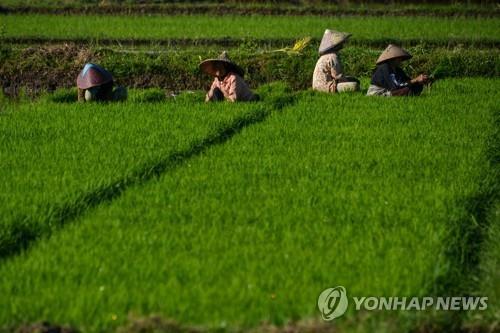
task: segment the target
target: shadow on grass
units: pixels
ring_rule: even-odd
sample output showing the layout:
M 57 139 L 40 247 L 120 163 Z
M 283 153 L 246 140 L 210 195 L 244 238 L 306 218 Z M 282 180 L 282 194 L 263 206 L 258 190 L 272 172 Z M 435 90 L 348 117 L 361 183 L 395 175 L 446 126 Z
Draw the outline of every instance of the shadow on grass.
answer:
M 176 152 L 151 164 L 144 165 L 136 171 L 118 181 L 84 194 L 73 202 L 66 203 L 61 206 L 49 207 L 49 214 L 41 219 L 28 216 L 22 216 L 9 225 L 7 230 L 2 233 L 0 240 L 0 259 L 18 254 L 45 236 L 49 236 L 54 231 L 103 203 L 112 201 L 118 198 L 129 188 L 133 186 L 144 184 L 151 180 L 159 177 L 165 173 L 183 165 L 188 160 L 203 153 L 211 147 L 223 144 L 239 133 L 245 128 L 264 121 L 272 112 L 280 110 L 295 101 L 295 96 L 288 94 L 271 96 L 262 103 L 260 108 L 235 120 L 228 126 L 219 128 L 211 135 L 195 143 L 188 149 Z
M 482 251 L 486 240 L 490 221 L 489 216 L 496 203 L 500 201 L 500 112 L 496 111 L 495 116 L 495 131 L 487 144 L 487 158 L 489 162 L 489 171 L 484 175 L 478 194 L 464 200 L 464 206 L 467 212 L 466 216 L 461 220 L 457 221 L 457 227 L 450 233 L 446 242 L 448 246 L 446 254 L 449 264 L 448 270 L 438 277 L 434 283 L 435 288 L 431 292 L 437 296 L 488 296 L 486 295 L 475 295 L 473 291 L 477 290 L 477 284 L 480 279 L 480 264 Z M 468 332 L 472 331 L 483 332 L 489 332 L 487 322 L 484 327 L 473 327 L 468 329 L 464 329 L 464 321 L 467 317 L 465 309 L 458 311 L 447 311 L 442 318 L 434 319 L 430 322 L 424 323 L 422 327 L 414 332 Z

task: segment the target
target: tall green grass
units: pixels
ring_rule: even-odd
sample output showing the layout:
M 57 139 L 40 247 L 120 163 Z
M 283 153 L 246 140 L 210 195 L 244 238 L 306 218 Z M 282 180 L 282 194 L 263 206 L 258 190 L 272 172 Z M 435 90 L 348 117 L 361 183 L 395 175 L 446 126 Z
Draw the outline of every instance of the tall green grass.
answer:
M 317 318 L 316 301 L 320 292 L 327 287 L 344 285 L 350 296 L 417 296 L 442 294 L 453 289 L 439 284 L 448 281 L 458 293 L 463 279 L 459 253 L 466 253 L 469 245 L 459 231 L 472 224 L 476 211 L 468 209 L 470 200 L 488 190 L 493 172 L 487 151 L 489 142 L 495 130 L 494 113 L 497 108 L 498 80 L 476 80 L 439 81 L 421 98 L 370 98 L 357 94 L 336 96 L 306 92 L 299 96 L 295 105 L 273 113 L 265 122 L 249 127 L 224 145 L 213 147 L 152 182 L 132 188 L 120 198 L 79 219 L 29 251 L 3 262 L 0 268 L 0 323 L 6 325 L 43 320 L 70 324 L 86 332 L 108 332 L 125 322 L 129 312 L 139 316 L 153 313 L 185 323 L 220 329 L 253 326 L 264 320 L 280 324 L 290 319 Z M 376 323 L 364 331 L 399 332 L 415 328 L 415 313 L 386 314 L 375 312 L 368 314 Z M 347 315 L 334 323 L 341 328 L 353 325 L 363 331 L 364 315 L 354 313 L 351 307 Z
M 237 106 L 224 103 L 217 107 L 203 104 L 203 95 L 183 96 L 166 102 L 165 97 L 154 92 L 133 94 L 127 103 L 79 104 L 74 101 L 67 103 L 68 93 L 52 96 L 53 101 L 14 103 L 7 104 L 0 117 L 0 230 L 0 257 L 15 252 L 37 238 L 51 232 L 63 222 L 91 206 L 114 196 L 129 184 L 154 174 L 154 168 L 174 157 L 191 150 L 194 146 L 202 144 L 207 137 L 216 136 L 239 120 L 250 116 L 262 106 L 256 103 Z M 146 102 L 160 99 L 162 103 Z
M 379 14 L 384 12 L 393 13 L 405 12 L 416 13 L 424 12 L 434 14 L 452 14 L 456 15 L 463 14 L 483 14 L 489 10 L 494 12 L 496 8 L 494 3 L 454 3 L 450 4 L 412 3 L 402 2 L 395 6 L 387 6 L 382 3 L 371 2 L 357 3 L 332 3 L 328 1 L 319 2 L 315 1 L 303 1 L 299 3 L 291 1 L 276 2 L 256 1 L 178 1 L 174 2 L 168 1 L 146 0 L 109 0 L 104 3 L 99 0 L 84 1 L 79 0 L 3 0 L 2 5 L 8 8 L 51 9 L 68 9 L 105 10 L 111 8 L 125 7 L 127 9 L 141 9 L 141 14 L 146 9 L 181 8 L 190 9 L 209 8 L 230 10 L 239 9 L 278 9 L 283 11 L 302 12 L 309 12 L 314 9 L 337 13 L 364 13 L 373 11 Z
M 488 296 L 488 310 L 481 314 L 469 313 L 467 317 L 467 325 L 473 329 L 478 326 L 483 325 L 492 331 L 498 330 L 500 314 L 500 285 L 498 282 L 500 278 L 500 244 L 498 241 L 500 238 L 500 185 L 497 180 L 497 186 L 492 189 L 492 197 L 484 203 L 489 208 L 483 212 L 485 218 L 488 223 L 482 230 L 481 236 L 477 241 L 481 248 L 477 258 L 479 262 L 477 271 L 475 272 L 474 279 L 475 283 L 471 285 L 469 289 L 471 294 L 484 297 Z M 500 119 L 500 109 L 496 109 L 496 136 L 492 137 L 490 153 L 492 166 L 496 172 L 496 179 L 500 179 L 500 127 L 498 127 Z
M 488 297 L 488 309 L 483 313 L 470 313 L 467 317 L 467 324 L 473 327 L 483 324 L 483 325 L 491 328 L 491 330 L 498 329 L 500 314 L 500 284 L 498 283 L 500 276 L 500 245 L 498 241 L 500 234 L 500 205 L 497 203 L 491 210 L 489 215 L 490 225 L 484 229 L 484 237 L 480 260 L 480 267 L 475 278 L 478 283 L 471 288 L 471 294 L 483 297 Z
M 500 318 L 500 285 L 498 282 L 500 278 L 500 245 L 498 241 L 500 237 L 500 204 L 497 203 L 492 209 L 490 213 L 490 224 L 485 232 L 484 249 L 482 252 L 480 270 L 477 276 L 479 283 L 478 288 L 473 289 L 474 294 L 481 296 L 485 295 L 489 297 L 488 304 L 488 311 L 484 314 L 477 315 L 473 314 L 469 316 L 471 323 L 476 324 L 483 322 L 491 323 L 491 327 L 499 327 L 498 318 Z
M 418 17 L 343 17 L 328 18 L 315 16 L 236 16 L 228 15 L 221 17 L 197 15 L 187 16 L 83 16 L 79 15 L 65 16 L 37 15 L 1 15 L 0 22 L 5 28 L 5 37 L 81 38 L 86 39 L 113 38 L 146 39 L 195 38 L 236 37 L 271 38 L 299 38 L 305 36 L 321 37 L 326 27 L 352 33 L 354 39 L 365 40 L 385 38 L 404 40 L 408 39 L 441 40 L 445 43 L 451 39 L 490 40 L 498 40 L 500 36 L 498 30 L 499 18 L 440 18 Z

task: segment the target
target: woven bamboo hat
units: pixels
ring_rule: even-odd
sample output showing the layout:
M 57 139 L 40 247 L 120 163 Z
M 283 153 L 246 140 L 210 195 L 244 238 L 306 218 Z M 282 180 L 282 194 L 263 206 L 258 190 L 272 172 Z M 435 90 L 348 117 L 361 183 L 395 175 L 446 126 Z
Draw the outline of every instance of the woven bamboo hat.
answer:
M 337 31 L 328 29 L 325 30 L 325 31 L 318 50 L 320 55 L 322 55 L 336 48 L 347 40 L 351 35 L 352 34 Z
M 223 64 L 228 72 L 234 72 L 243 77 L 245 72 L 240 66 L 231 61 L 226 51 L 223 51 L 217 59 L 207 59 L 200 63 L 199 68 L 204 72 L 212 76 L 215 76 L 216 69 L 215 66 L 217 64 Z
M 393 44 L 389 44 L 387 47 L 378 58 L 376 63 L 377 65 L 386 61 L 397 58 L 400 58 L 404 60 L 408 60 L 408 59 L 412 58 L 412 55 L 402 48 Z

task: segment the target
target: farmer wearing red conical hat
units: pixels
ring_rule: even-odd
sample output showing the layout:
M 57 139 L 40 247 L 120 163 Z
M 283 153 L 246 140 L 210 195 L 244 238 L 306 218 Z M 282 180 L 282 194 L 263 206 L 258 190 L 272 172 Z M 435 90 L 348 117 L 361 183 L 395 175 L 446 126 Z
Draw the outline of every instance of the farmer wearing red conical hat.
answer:
M 334 92 L 359 91 L 359 81 L 353 77 L 345 76 L 343 70 L 339 52 L 343 47 L 345 43 L 351 35 L 347 33 L 339 32 L 334 30 L 326 29 L 321 42 L 319 49 L 320 58 L 317 61 L 313 76 L 312 88 L 318 91 L 336 93 Z
M 390 44 L 382 53 L 379 57 L 376 63 L 377 67 L 372 77 L 371 84 L 366 95 L 371 96 L 377 95 L 384 96 L 401 96 L 420 95 L 423 89 L 423 85 L 429 82 L 429 78 L 426 74 L 421 74 L 417 77 L 412 79 L 406 75 L 400 67 L 402 62 L 411 58 L 412 58 L 412 55 L 402 48 L 392 44 Z
M 125 100 L 127 97 L 127 92 L 125 88 L 121 87 L 116 87 L 113 91 L 113 77 L 109 72 L 100 66 L 92 63 L 87 63 L 77 77 L 78 97 L 78 101 L 84 102 L 85 101 L 110 101 Z
M 226 99 L 232 102 L 241 101 L 252 101 L 258 99 L 258 95 L 253 94 L 249 87 L 243 78 L 244 74 L 244 70 L 229 59 L 227 52 L 224 51 L 217 59 L 208 59 L 200 63 L 200 69 L 204 72 L 214 77 L 214 80 L 209 91 L 208 90 L 205 101 L 221 101 Z

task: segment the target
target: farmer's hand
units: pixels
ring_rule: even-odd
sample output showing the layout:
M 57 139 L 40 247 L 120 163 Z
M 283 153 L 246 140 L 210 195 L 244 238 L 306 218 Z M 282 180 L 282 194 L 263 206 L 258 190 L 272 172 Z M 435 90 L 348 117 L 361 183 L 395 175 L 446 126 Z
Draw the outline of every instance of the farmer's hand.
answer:
M 428 82 L 429 80 L 429 76 L 425 74 L 420 74 L 419 76 L 412 80 L 412 83 L 424 84 Z

